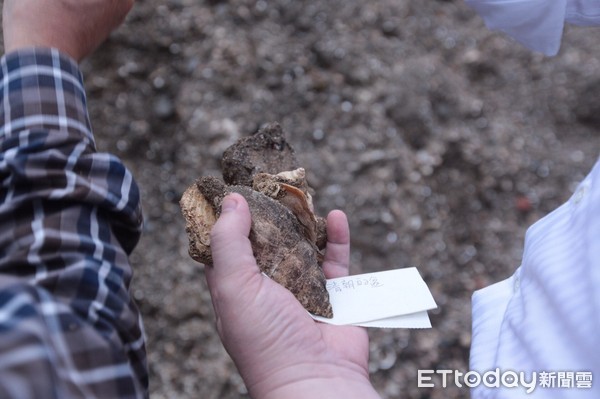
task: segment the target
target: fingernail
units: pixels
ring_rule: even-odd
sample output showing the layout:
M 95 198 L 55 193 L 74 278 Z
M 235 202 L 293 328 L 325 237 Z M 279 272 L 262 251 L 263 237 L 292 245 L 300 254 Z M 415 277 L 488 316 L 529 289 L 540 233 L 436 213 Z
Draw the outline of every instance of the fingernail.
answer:
M 238 203 L 236 199 L 229 195 L 224 198 L 222 205 L 221 211 L 224 212 L 228 212 L 232 211 L 236 209 L 238 205 Z

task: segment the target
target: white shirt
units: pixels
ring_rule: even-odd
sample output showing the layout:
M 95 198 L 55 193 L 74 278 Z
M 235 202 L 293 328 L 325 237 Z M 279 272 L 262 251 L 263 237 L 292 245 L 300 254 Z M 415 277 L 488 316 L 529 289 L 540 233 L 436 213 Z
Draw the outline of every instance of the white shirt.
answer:
M 488 28 L 505 32 L 510 36 L 530 49 L 550 55 L 556 55 L 559 49 L 565 22 L 582 26 L 600 25 L 600 0 L 464 0 L 482 16 Z
M 511 278 L 475 292 L 472 299 L 473 331 L 469 368 L 482 374 L 491 370 L 526 372 L 526 381 L 531 381 L 531 372 L 537 372 L 537 389 L 527 395 L 524 388 L 488 388 L 482 384 L 472 390 L 472 398 L 569 398 L 600 399 L 600 160 L 566 203 L 530 227 L 527 232 L 522 264 Z M 592 373 L 592 388 L 584 388 L 588 384 L 575 379 L 588 377 Z M 549 384 L 553 382 L 554 388 L 540 387 L 541 377 Z M 572 388 L 558 388 L 559 384 L 574 384 Z

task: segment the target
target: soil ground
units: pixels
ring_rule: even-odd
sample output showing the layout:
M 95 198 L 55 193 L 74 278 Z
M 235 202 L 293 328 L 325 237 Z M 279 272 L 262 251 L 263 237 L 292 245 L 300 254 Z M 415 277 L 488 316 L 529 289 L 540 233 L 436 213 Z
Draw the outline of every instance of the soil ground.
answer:
M 348 213 L 352 235 L 352 274 L 417 265 L 440 307 L 431 313 L 432 330 L 371 330 L 370 377 L 383 398 L 467 398 L 468 391 L 457 387 L 417 389 L 417 369 L 455 369 L 467 372 L 470 340 L 470 298 L 473 291 L 509 276 L 519 266 L 526 228 L 566 200 L 594 163 L 600 151 L 600 29 L 566 28 L 561 54 L 550 59 L 531 52 L 500 34 L 491 32 L 462 1 L 344 0 L 313 1 L 301 0 L 139 0 L 124 26 L 83 66 L 92 121 L 100 150 L 116 153 L 132 169 L 142 190 L 146 221 L 143 238 L 131 259 L 136 272 L 132 289 L 145 318 L 153 398 L 247 398 L 244 385 L 215 333 L 213 313 L 201 266 L 190 259 L 178 201 L 185 188 L 201 175 L 220 175 L 219 160 L 224 149 L 240 137 L 252 133 L 268 121 L 280 122 L 316 190 L 315 201 L 319 215 L 337 207 Z

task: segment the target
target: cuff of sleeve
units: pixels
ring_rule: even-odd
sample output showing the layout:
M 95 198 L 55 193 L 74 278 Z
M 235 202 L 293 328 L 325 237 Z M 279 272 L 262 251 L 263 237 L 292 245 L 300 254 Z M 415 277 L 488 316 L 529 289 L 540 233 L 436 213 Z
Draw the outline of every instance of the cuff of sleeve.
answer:
M 20 49 L 6 54 L 0 60 L 2 67 L 2 74 L 5 75 L 6 71 L 10 73 L 23 67 L 35 65 L 53 67 L 58 67 L 64 73 L 69 74 L 76 78 L 82 83 L 80 70 L 77 62 L 67 54 L 54 48 L 34 47 Z
M 0 138 L 5 138 L 26 129 L 63 130 L 77 130 L 93 143 L 93 138 L 87 112 L 86 101 L 82 75 L 78 65 L 71 57 L 52 48 L 25 48 L 6 54 L 0 60 L 0 124 Z
M 549 56 L 555 56 L 559 50 L 564 27 L 567 4 L 567 0 L 516 0 L 512 1 L 500 0 L 466 0 L 466 4 L 473 8 L 483 19 L 488 29 L 502 31 L 529 49 L 541 52 Z

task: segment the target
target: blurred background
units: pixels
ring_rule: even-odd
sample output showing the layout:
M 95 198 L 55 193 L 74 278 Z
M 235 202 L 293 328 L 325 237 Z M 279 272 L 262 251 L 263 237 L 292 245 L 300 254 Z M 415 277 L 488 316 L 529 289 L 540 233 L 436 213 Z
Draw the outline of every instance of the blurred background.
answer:
M 186 187 L 201 175 L 220 175 L 220 158 L 224 149 L 240 137 L 253 133 L 265 122 L 280 121 L 308 176 L 319 215 L 337 207 L 348 213 L 352 235 L 352 274 L 412 266 L 418 267 L 440 307 L 431 313 L 432 330 L 371 330 L 370 378 L 383 398 L 467 398 L 468 390 L 450 387 L 417 388 L 417 369 L 454 369 L 467 371 L 471 335 L 470 298 L 473 291 L 510 276 L 519 265 L 527 227 L 565 201 L 595 162 L 600 151 L 600 29 L 567 28 L 560 54 L 552 59 L 530 52 L 501 34 L 489 32 L 478 17 L 460 0 L 330 0 L 326 1 L 290 0 L 138 0 L 126 23 L 83 65 L 91 117 L 99 150 L 117 154 L 134 173 L 141 188 L 146 221 L 143 239 L 131 258 L 136 273 L 132 291 L 144 315 L 153 398 L 246 398 L 244 384 L 216 335 L 212 307 L 203 276 L 203 266 L 191 260 L 178 201 Z

